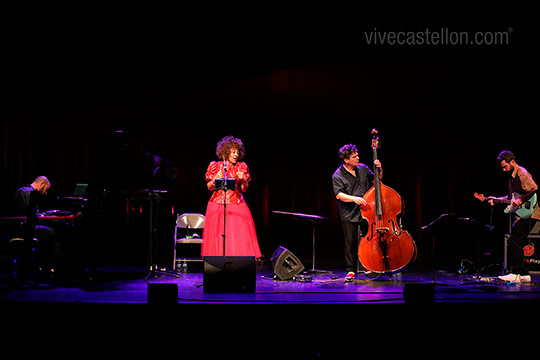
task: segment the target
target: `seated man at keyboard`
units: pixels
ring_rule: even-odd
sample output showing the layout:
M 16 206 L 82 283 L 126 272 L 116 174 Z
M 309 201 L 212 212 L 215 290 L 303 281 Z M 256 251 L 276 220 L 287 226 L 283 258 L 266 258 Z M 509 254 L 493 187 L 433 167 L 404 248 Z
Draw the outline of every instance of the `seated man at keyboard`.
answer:
M 22 187 L 16 190 L 12 204 L 12 216 L 23 216 L 27 217 L 26 224 L 35 227 L 32 229 L 22 227 L 18 236 L 23 237 L 27 234 L 33 232 L 33 237 L 38 239 L 39 243 L 37 260 L 43 276 L 48 277 L 52 277 L 54 273 L 54 261 L 58 254 L 58 248 L 55 230 L 47 226 L 41 225 L 36 223 L 36 219 L 38 211 L 38 203 L 41 196 L 46 194 L 51 186 L 50 181 L 44 176 L 39 176 L 30 184 Z

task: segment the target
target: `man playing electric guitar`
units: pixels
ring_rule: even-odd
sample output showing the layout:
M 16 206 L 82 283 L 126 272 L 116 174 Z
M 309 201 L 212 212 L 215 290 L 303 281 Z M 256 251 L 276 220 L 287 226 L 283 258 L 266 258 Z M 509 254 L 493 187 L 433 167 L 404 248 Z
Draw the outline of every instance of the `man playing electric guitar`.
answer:
M 528 242 L 528 236 L 536 221 L 540 219 L 540 209 L 535 201 L 531 201 L 533 209 L 530 217 L 520 217 L 516 211 L 516 218 L 512 225 L 511 234 L 508 243 L 508 261 L 511 268 L 511 273 L 504 276 L 499 276 L 500 279 L 519 283 L 530 283 L 531 279 L 524 255 L 523 248 Z M 508 150 L 504 150 L 499 155 L 497 160 L 503 170 L 509 177 L 509 194 L 518 194 L 513 197 L 513 201 L 510 206 L 514 209 L 519 209 L 536 194 L 538 187 L 531 175 L 526 169 L 516 164 L 515 155 Z M 499 197 L 501 198 L 490 197 L 488 202 L 492 205 L 498 202 L 509 199 L 511 197 Z

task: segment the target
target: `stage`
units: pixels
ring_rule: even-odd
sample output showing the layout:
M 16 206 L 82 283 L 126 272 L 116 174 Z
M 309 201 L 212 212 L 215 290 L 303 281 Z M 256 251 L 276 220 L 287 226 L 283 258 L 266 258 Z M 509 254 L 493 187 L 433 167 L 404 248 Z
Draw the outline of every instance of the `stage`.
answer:
M 474 273 L 461 274 L 440 270 L 435 271 L 411 268 L 390 277 L 385 274 L 374 280 L 360 273 L 353 282 L 343 282 L 345 272 L 340 270 L 330 270 L 326 273 L 307 274 L 301 278 L 286 280 L 274 279 L 271 267 L 267 265 L 258 265 L 256 272 L 256 288 L 254 292 L 242 293 L 209 293 L 204 291 L 202 267 L 183 272 L 176 272 L 177 276 L 161 275 L 145 280 L 148 271 L 142 268 L 108 268 L 100 269 L 94 278 L 89 280 L 84 277 L 58 280 L 54 287 L 46 283 L 36 284 L 26 284 L 18 288 L 12 288 L 4 283 L 2 287 L 1 301 L 6 302 L 20 302 L 31 303 L 35 302 L 66 303 L 73 302 L 92 303 L 145 304 L 148 300 L 148 284 L 176 284 L 178 289 L 177 305 L 188 304 L 405 304 L 403 293 L 405 287 L 412 289 L 430 284 L 434 286 L 433 304 L 458 303 L 519 303 L 540 301 L 540 282 L 535 281 L 540 273 L 533 273 L 531 284 L 497 283 L 493 277 L 483 276 L 479 281 L 474 279 Z M 413 298 L 412 301 L 428 302 L 428 298 Z
M 193 267 L 175 277 L 161 275 L 145 280 L 148 271 L 143 268 L 101 268 L 91 280 L 84 277 L 59 280 L 55 286 L 43 284 L 12 288 L 2 281 L 1 303 L 8 310 L 9 325 L 17 341 L 21 340 L 19 333 L 30 326 L 45 340 L 98 345 L 93 351 L 100 351 L 110 345 L 119 353 L 141 351 L 134 341 L 168 344 L 164 348 L 178 347 L 192 351 L 203 351 L 206 356 L 233 355 L 237 358 L 273 358 L 284 355 L 288 358 L 321 358 L 322 354 L 353 359 L 360 350 L 341 338 L 364 339 L 371 346 L 391 341 L 395 346 L 402 346 L 412 339 L 422 339 L 431 343 L 447 344 L 452 339 L 473 336 L 476 341 L 490 341 L 507 330 L 512 320 L 517 318 L 528 327 L 538 319 L 532 310 L 540 299 L 540 282 L 535 282 L 540 274 L 533 274 L 533 283 L 526 285 L 483 282 L 470 283 L 471 274 L 461 274 L 439 270 L 434 275 L 431 270 L 410 268 L 389 278 L 386 274 L 373 281 L 360 274 L 353 282 L 343 282 L 345 271 L 334 269 L 327 273 L 308 274 L 301 280 L 275 280 L 270 265 L 258 265 L 256 271 L 256 290 L 251 293 L 208 293 L 204 291 L 202 268 Z M 164 298 L 148 303 L 148 286 L 177 284 L 178 294 L 174 304 Z M 405 300 L 404 291 L 407 287 L 414 294 Z M 430 299 L 428 290 L 432 283 L 434 287 L 434 298 Z M 386 350 L 400 353 L 398 347 Z M 212 346 L 204 347 L 210 340 Z

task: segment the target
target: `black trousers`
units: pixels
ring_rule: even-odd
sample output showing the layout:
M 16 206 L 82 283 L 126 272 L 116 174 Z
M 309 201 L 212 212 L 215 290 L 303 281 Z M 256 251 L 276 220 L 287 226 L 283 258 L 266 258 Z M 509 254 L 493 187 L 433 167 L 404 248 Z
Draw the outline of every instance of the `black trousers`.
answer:
M 56 231 L 52 228 L 46 226 L 40 225 L 36 225 L 35 230 L 35 236 L 39 241 L 37 259 L 38 265 L 44 269 L 47 270 L 53 269 L 55 266 L 55 261 L 58 256 L 59 252 L 59 245 L 57 240 Z
M 525 259 L 523 249 L 528 243 L 528 236 L 536 221 L 533 219 L 519 219 L 512 225 L 511 234 L 507 244 L 508 258 L 508 264 L 510 267 L 512 273 L 522 275 L 529 275 L 529 271 Z
M 358 264 L 358 249 L 360 237 L 362 236 L 361 223 L 357 222 L 351 222 L 342 220 L 341 223 L 344 239 L 345 260 L 347 272 L 356 272 Z

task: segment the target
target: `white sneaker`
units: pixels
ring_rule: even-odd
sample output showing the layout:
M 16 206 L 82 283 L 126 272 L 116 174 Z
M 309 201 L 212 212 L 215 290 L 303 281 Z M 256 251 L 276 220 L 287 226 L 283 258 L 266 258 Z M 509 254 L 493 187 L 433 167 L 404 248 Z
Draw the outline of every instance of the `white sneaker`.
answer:
M 504 276 L 499 276 L 498 278 L 504 281 L 510 282 L 521 283 L 531 283 L 531 276 L 529 275 L 528 275 L 509 274 Z
M 513 274 L 512 273 L 502 276 L 498 276 L 499 279 L 504 281 L 507 282 L 513 282 L 517 283 L 519 280 L 519 275 Z

